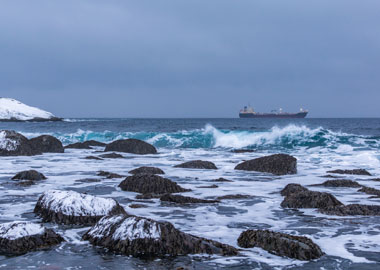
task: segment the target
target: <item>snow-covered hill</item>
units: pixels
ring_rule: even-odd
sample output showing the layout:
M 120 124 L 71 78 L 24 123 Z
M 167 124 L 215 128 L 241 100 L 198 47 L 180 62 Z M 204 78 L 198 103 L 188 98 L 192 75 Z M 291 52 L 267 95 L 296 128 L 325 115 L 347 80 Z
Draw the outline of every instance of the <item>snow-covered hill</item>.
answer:
M 29 106 L 18 101 L 14 99 L 8 98 L 0 98 L 0 121 L 56 121 L 62 119 L 55 117 L 52 113 L 42 110 L 38 108 Z

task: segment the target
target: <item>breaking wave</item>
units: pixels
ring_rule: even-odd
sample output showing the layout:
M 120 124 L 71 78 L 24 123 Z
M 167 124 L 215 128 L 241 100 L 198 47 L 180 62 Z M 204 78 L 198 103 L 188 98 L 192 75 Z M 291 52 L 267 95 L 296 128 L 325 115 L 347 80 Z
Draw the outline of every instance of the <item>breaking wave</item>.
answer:
M 228 130 L 217 129 L 211 125 L 207 125 L 201 129 L 175 131 L 177 132 L 114 132 L 110 131 L 98 132 L 78 130 L 74 133 L 65 134 L 63 133 L 55 133 L 50 134 L 57 137 L 65 144 L 90 140 L 96 140 L 104 142 L 109 142 L 119 139 L 134 138 L 146 141 L 158 147 L 175 148 L 241 148 L 264 149 L 278 148 L 292 149 L 302 147 L 310 148 L 317 147 L 321 147 L 338 148 L 347 145 L 353 147 L 366 148 L 371 149 L 380 147 L 380 138 L 336 132 L 321 127 L 312 129 L 306 126 L 289 125 L 284 127 L 278 127 L 276 126 L 264 131 Z M 38 135 L 30 133 L 25 134 L 28 137 L 33 137 Z

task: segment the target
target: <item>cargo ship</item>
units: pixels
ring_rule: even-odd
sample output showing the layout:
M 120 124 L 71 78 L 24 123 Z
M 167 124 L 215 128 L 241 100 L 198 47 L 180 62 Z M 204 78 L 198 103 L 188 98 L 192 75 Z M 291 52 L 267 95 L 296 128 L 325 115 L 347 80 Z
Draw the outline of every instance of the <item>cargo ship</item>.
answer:
M 282 109 L 276 110 L 272 110 L 271 113 L 261 113 L 255 112 L 253 108 L 249 106 L 246 106 L 240 111 L 239 116 L 241 118 L 304 118 L 308 115 L 308 111 L 301 108 L 299 113 L 293 113 L 283 112 Z

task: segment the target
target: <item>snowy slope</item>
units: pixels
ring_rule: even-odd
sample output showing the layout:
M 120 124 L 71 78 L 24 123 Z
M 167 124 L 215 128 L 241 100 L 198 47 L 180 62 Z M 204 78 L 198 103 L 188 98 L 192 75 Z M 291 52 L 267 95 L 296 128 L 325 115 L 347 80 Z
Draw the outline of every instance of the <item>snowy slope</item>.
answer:
M 24 121 L 36 119 L 42 120 L 43 119 L 56 119 L 56 117 L 52 114 L 50 112 L 44 111 L 35 107 L 32 107 L 22 103 L 14 99 L 8 98 L 0 98 L 0 120 L 15 120 Z

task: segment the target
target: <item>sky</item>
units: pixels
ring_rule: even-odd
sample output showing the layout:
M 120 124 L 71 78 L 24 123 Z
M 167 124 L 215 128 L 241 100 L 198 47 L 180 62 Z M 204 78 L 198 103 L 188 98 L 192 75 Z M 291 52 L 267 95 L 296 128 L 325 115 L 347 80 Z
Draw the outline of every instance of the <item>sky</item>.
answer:
M 30 105 L 39 107 L 62 117 L 237 117 L 240 109 L 248 103 L 258 112 L 267 112 L 281 107 L 286 111 L 298 111 L 300 107 L 308 109 L 311 117 L 380 117 L 380 1 L 376 0 L 205 0 L 106 0 L 67 0 L 63 1 L 47 0 L 2 0 L 0 11 L 0 97 L 12 97 Z

